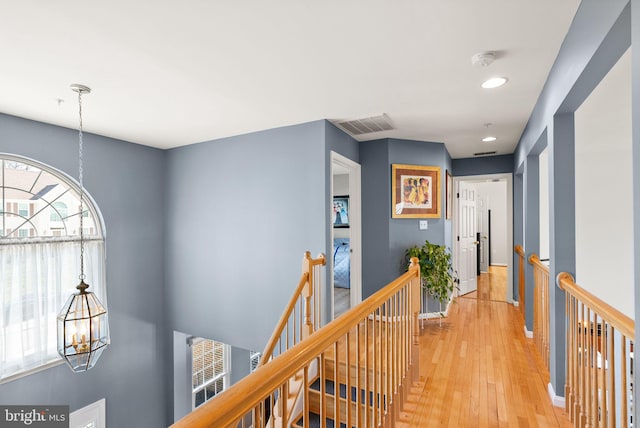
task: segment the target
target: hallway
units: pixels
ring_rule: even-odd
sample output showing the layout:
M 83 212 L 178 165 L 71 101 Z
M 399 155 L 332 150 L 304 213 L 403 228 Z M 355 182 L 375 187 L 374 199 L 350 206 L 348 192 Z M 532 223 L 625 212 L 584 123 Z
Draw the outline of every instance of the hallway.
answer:
M 420 370 L 422 391 L 417 402 L 409 403 L 407 409 L 410 413 L 403 414 L 401 420 L 410 422 L 409 427 L 567 427 L 572 426 L 563 409 L 553 407 L 547 393 L 548 376 L 531 340 L 524 337 L 522 320 L 516 307 L 504 302 L 467 298 L 458 298 L 456 303 L 450 306 L 449 316 L 441 320 L 430 320 L 425 324 L 420 337 Z

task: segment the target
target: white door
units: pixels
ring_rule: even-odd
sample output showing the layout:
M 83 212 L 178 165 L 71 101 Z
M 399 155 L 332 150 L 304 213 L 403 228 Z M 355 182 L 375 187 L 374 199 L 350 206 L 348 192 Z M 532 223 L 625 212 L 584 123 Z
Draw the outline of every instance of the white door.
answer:
M 106 401 L 105 399 L 101 399 L 70 414 L 70 428 L 106 428 L 106 419 L 105 415 Z
M 463 295 L 477 290 L 477 269 L 476 224 L 476 190 L 474 184 L 463 182 L 459 182 L 458 203 L 458 218 L 459 264 L 460 294 Z
M 480 272 L 488 272 L 489 246 L 489 234 L 488 201 L 486 196 L 476 191 L 477 205 L 477 231 L 480 236 Z

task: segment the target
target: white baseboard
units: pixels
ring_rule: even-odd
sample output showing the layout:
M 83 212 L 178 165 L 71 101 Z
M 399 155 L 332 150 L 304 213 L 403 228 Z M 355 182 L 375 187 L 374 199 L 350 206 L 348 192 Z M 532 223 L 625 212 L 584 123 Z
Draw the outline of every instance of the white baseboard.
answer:
M 526 327 L 526 324 L 524 327 L 524 333 L 526 338 L 533 338 L 533 333 L 532 331 L 528 331 Z
M 548 393 L 551 400 L 552 404 L 556 407 L 564 408 L 566 403 L 565 401 L 565 397 L 555 395 L 555 391 L 551 383 L 549 383 L 548 386 Z
M 514 306 L 515 307 L 519 307 L 519 302 L 517 301 L 512 301 L 512 303 Z

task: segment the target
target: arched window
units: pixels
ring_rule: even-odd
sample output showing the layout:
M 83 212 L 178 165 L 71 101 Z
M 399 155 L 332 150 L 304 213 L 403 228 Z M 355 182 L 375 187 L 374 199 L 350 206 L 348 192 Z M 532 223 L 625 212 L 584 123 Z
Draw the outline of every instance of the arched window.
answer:
M 79 186 L 64 174 L 48 166 L 20 157 L 0 154 L 0 309 L 0 382 L 26 374 L 32 371 L 61 361 L 56 349 L 56 316 L 70 294 L 76 291 L 75 286 L 79 283 L 80 235 Z M 84 254 L 86 281 L 105 306 L 106 303 L 104 240 L 102 222 L 96 207 L 86 194 L 84 205 L 83 219 L 85 243 Z

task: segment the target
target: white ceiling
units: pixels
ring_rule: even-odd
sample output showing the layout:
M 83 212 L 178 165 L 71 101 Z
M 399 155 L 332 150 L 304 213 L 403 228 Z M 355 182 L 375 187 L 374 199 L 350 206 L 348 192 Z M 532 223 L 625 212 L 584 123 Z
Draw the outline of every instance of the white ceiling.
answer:
M 151 146 L 167 148 L 319 119 L 343 120 L 388 114 L 397 130 L 360 136 L 360 141 L 387 137 L 444 142 L 453 158 L 470 157 L 476 152 L 496 150 L 500 154 L 511 153 L 520 137 L 577 8 L 579 0 L 397 0 L 249 1 L 245 0 L 133 1 L 55 0 L 0 0 L 0 112 L 73 128 L 77 126 L 77 100 L 68 85 L 76 82 L 92 87 L 92 93 L 83 98 L 85 131 Z M 471 67 L 471 55 L 484 50 L 497 51 L 499 58 L 488 68 Z M 510 83 L 493 91 L 480 88 L 483 79 L 496 75 L 507 76 Z M 489 132 L 499 137 L 495 143 L 482 143 L 480 139 Z M 487 131 L 483 124 L 494 123 Z

